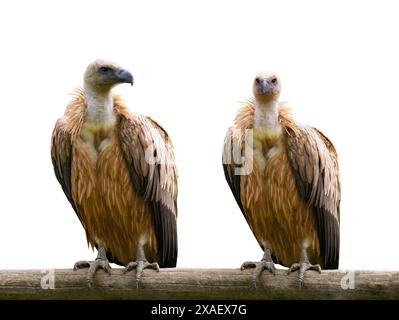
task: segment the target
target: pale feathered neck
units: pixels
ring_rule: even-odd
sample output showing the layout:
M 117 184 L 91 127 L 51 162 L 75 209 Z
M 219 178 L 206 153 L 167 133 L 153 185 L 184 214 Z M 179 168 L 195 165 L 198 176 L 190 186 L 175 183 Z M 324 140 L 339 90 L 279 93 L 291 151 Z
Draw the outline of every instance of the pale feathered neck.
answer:
M 275 131 L 280 129 L 279 114 L 279 105 L 277 101 L 273 100 L 266 103 L 262 103 L 256 100 L 254 102 L 255 111 L 254 109 L 254 128 L 263 129 L 269 131 Z
M 114 106 L 114 102 L 113 97 L 110 90 L 101 91 L 93 89 L 89 86 L 84 86 L 84 93 L 86 100 L 87 107 L 86 116 L 86 121 L 96 123 L 107 123 L 115 121 Z

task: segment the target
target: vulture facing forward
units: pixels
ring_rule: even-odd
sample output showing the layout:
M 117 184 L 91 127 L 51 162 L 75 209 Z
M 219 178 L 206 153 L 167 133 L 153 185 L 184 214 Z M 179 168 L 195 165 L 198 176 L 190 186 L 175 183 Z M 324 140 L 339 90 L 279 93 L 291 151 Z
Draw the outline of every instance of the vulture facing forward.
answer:
M 80 261 L 76 263 L 74 269 L 89 267 L 87 280 L 90 287 L 96 271 L 100 268 L 110 274 L 110 262 L 125 266 L 127 271 L 137 268 L 135 284 L 139 285 L 143 269 L 150 268 L 157 270 L 161 267 L 175 267 L 177 258 L 177 232 L 176 228 L 177 208 L 177 172 L 175 167 L 172 143 L 166 131 L 152 119 L 129 112 L 118 96 L 112 94 L 111 89 L 118 84 L 127 83 L 133 84 L 133 78 L 131 74 L 114 63 L 102 60 L 96 60 L 88 66 L 84 75 L 84 88 L 78 90 L 66 109 L 64 116 L 57 121 L 52 136 L 51 156 L 56 177 L 85 230 L 88 243 L 99 251 L 95 261 Z
M 337 269 L 339 264 L 340 183 L 338 163 L 336 150 L 330 140 L 315 128 L 298 124 L 292 117 L 284 105 L 278 102 L 281 86 L 279 78 L 273 73 L 261 73 L 256 76 L 253 85 L 254 98 L 246 102 L 237 114 L 233 127 L 229 129 L 225 139 L 223 153 L 223 166 L 226 179 L 242 212 L 264 253 L 261 262 L 244 262 L 241 269 L 254 268 L 252 284 L 256 287 L 257 280 L 264 269 L 275 272 L 274 262 L 290 268 L 288 273 L 299 269 L 299 281 L 302 286 L 305 270 Z

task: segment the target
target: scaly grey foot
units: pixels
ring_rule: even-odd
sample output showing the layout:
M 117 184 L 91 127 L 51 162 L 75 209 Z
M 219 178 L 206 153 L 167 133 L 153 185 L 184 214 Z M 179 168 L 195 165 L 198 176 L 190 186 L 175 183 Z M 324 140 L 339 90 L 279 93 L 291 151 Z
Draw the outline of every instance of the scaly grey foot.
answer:
M 111 275 L 111 267 L 108 260 L 103 258 L 96 258 L 96 260 L 92 261 L 80 261 L 76 262 L 73 269 L 76 271 L 77 270 L 83 268 L 89 268 L 88 270 L 86 279 L 88 287 L 91 289 L 94 276 L 96 274 L 97 270 L 102 269 L 109 275 Z
M 255 268 L 253 273 L 252 276 L 252 287 L 256 289 L 258 280 L 259 280 L 260 276 L 264 270 L 269 270 L 274 276 L 276 273 L 276 269 L 271 257 L 270 250 L 266 249 L 264 253 L 264 255 L 261 261 L 259 262 L 247 261 L 242 264 L 240 269 L 243 270 L 251 268 Z
M 105 247 L 100 244 L 97 244 L 98 248 L 98 253 L 96 259 L 93 261 L 80 261 L 76 262 L 73 269 L 76 271 L 77 270 L 83 268 L 89 268 L 88 270 L 86 279 L 88 287 L 91 289 L 94 276 L 96 273 L 98 269 L 102 269 L 109 275 L 111 275 L 111 267 L 108 260 L 106 256 L 106 251 Z
M 158 272 L 159 272 L 159 267 L 158 263 L 154 262 L 155 263 L 150 263 L 146 260 L 139 260 L 137 261 L 133 261 L 128 263 L 123 273 L 126 273 L 134 269 L 136 269 L 136 288 L 139 288 L 141 281 L 142 274 L 144 269 L 152 269 Z
M 303 261 L 305 262 L 295 263 L 288 269 L 287 274 L 289 274 L 297 270 L 299 270 L 299 275 L 298 279 L 300 287 L 301 286 L 303 286 L 304 282 L 304 276 L 306 271 L 308 270 L 312 270 L 317 271 L 320 273 L 321 273 L 321 266 L 318 264 L 313 265 L 309 262 L 307 261 Z

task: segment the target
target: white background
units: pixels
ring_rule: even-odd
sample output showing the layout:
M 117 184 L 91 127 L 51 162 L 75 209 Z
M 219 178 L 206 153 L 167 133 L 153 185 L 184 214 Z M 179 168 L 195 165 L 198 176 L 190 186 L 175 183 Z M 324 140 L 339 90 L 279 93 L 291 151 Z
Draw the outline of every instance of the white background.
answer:
M 225 181 L 221 164 L 221 150 L 225 133 L 232 122 L 240 101 L 250 96 L 253 76 L 261 70 L 275 70 L 283 81 L 281 99 L 288 101 L 300 121 L 320 128 L 334 143 L 339 153 L 342 183 L 341 229 L 341 252 L 340 267 L 344 269 L 399 269 L 398 149 L 399 23 L 396 1 L 142 1 L 36 1 L 0 2 L 0 133 L 1 141 L 0 176 L 0 268 L 29 268 L 72 267 L 76 260 L 94 258 L 96 254 L 87 249 L 84 231 L 54 176 L 50 156 L 50 137 L 55 122 L 63 113 L 73 88 L 82 84 L 82 75 L 87 64 L 97 58 L 112 59 L 131 71 L 135 78 L 134 88 L 124 85 L 117 88 L 131 110 L 154 117 L 168 130 L 174 142 L 179 175 L 179 267 L 237 267 L 245 260 L 260 260 L 262 253 L 241 214 Z

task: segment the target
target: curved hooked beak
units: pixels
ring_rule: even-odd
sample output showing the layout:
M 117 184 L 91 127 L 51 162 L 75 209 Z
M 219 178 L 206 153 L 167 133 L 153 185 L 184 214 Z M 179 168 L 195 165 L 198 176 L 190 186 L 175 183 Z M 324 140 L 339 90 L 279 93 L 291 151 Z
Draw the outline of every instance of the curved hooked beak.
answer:
M 271 87 L 267 79 L 264 79 L 260 81 L 259 85 L 260 91 L 262 94 L 266 94 L 270 92 L 271 91 Z
M 120 83 L 130 83 L 132 87 L 133 85 L 134 80 L 132 75 L 129 71 L 122 69 L 118 69 L 116 73 L 117 79 L 119 84 Z

